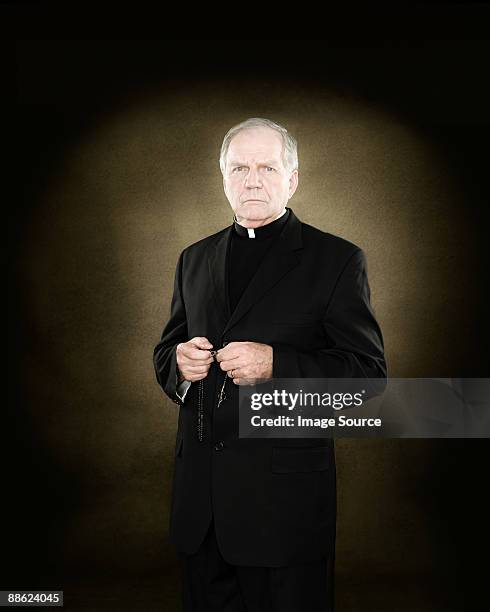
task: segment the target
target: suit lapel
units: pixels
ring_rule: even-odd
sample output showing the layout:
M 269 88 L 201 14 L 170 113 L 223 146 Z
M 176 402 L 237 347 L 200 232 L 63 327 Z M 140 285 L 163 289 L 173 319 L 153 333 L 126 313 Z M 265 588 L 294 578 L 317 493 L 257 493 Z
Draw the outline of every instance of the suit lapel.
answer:
M 214 244 L 208 259 L 209 270 L 212 280 L 216 302 L 224 316 L 227 323 L 223 333 L 235 326 L 238 322 L 261 298 L 267 292 L 284 276 L 300 262 L 300 255 L 299 251 L 302 247 L 301 232 L 301 224 L 291 209 L 289 218 L 285 226 L 265 256 L 244 292 L 233 313 L 230 312 L 227 287 L 226 266 L 229 249 L 229 243 L 231 239 L 232 226 L 226 230 Z
M 208 256 L 208 267 L 214 294 L 216 304 L 225 321 L 228 321 L 231 316 L 228 295 L 228 285 L 226 276 L 227 268 L 227 260 L 231 238 L 231 234 L 233 226 L 229 226 L 211 247 Z

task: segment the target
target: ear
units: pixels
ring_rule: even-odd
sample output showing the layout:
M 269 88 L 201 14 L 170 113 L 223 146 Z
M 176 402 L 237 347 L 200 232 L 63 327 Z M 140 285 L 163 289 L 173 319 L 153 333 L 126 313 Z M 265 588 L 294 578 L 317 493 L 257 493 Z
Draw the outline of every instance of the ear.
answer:
M 298 186 L 299 177 L 298 172 L 298 170 L 296 170 L 291 173 L 291 175 L 289 179 L 289 198 L 291 198 L 294 194 Z

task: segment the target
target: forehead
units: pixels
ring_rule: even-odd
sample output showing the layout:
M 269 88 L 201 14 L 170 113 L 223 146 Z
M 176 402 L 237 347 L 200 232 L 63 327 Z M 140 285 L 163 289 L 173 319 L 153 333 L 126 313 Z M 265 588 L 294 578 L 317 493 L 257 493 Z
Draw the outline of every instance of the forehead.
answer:
M 234 159 L 243 160 L 249 158 L 269 158 L 281 160 L 283 147 L 282 138 L 278 132 L 270 128 L 265 127 L 263 128 L 245 129 L 234 136 L 230 143 L 227 156 L 230 159 Z

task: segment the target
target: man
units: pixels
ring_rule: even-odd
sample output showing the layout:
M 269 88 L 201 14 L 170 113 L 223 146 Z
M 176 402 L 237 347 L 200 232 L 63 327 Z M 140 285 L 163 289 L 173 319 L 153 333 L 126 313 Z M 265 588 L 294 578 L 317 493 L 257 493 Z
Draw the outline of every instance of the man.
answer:
M 238 386 L 254 380 L 294 377 L 386 377 L 382 335 L 372 311 L 363 252 L 353 244 L 301 222 L 286 205 L 298 186 L 297 143 L 285 128 L 269 120 L 253 118 L 233 127 L 224 138 L 220 159 L 224 190 L 235 215 L 233 225 L 186 248 L 178 260 L 170 319 L 154 352 L 155 375 L 164 391 L 180 407 L 176 452 L 170 535 L 184 559 L 184 610 L 215 611 L 317 611 L 334 609 L 332 576 L 335 541 L 335 459 L 332 439 L 241 439 L 238 435 Z

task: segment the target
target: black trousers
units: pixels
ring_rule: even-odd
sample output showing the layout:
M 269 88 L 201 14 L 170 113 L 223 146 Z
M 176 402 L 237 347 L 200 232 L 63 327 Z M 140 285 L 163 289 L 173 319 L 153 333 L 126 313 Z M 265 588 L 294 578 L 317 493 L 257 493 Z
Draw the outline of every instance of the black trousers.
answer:
M 305 564 L 282 567 L 260 567 L 234 566 L 227 563 L 220 554 L 212 521 L 203 543 L 195 554 L 183 557 L 183 612 L 334 612 L 333 558 Z

